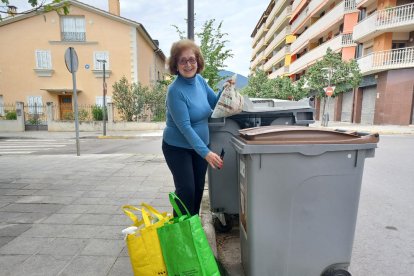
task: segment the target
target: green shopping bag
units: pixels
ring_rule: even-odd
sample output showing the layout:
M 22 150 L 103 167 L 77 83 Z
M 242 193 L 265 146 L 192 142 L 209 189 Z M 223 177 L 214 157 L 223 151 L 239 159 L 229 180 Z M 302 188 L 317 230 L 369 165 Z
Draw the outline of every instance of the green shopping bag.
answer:
M 167 269 L 168 275 L 175 276 L 221 276 L 212 251 L 209 245 L 199 216 L 197 215 L 191 216 L 188 210 L 181 200 L 174 193 L 170 193 L 169 196 L 170 201 L 178 217 L 173 219 L 162 227 L 157 229 L 163 256 Z M 184 208 L 187 214 L 183 215 L 176 203 L 177 199 Z

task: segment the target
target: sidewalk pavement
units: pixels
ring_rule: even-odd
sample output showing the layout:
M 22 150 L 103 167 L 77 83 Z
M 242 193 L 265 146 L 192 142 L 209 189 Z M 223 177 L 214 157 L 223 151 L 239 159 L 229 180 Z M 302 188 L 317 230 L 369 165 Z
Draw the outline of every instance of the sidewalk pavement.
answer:
M 147 202 L 162 211 L 171 211 L 168 195 L 174 188 L 172 177 L 166 165 L 162 155 L 141 154 L 77 155 L 46 155 L 0 156 L 0 265 L 3 275 L 132 275 L 128 254 L 120 231 L 131 223 L 121 210 L 121 205 Z M 207 192 L 202 207 L 202 220 L 210 242 L 219 259 L 230 275 L 242 275 L 237 227 L 229 234 L 216 236 L 214 230 L 208 204 Z M 328 128 L 337 128 L 386 134 L 414 134 L 414 126 L 371 126 L 340 123 L 330 123 Z M 75 138 L 75 132 L 40 132 L 1 133 L 0 138 L 12 137 L 17 138 L 60 139 Z M 107 132 L 108 138 L 130 138 L 146 136 L 160 136 L 163 131 L 124 131 L 124 132 Z M 101 137 L 101 132 L 81 132 L 79 136 L 83 139 Z M 318 122 L 312 126 L 318 126 Z
M 395 125 L 371 125 L 357 124 L 342 122 L 329 122 L 327 129 L 335 129 L 352 130 L 360 132 L 376 132 L 383 135 L 396 134 L 404 135 L 409 134 L 414 134 L 414 125 L 403 126 Z M 163 130 L 136 130 L 134 131 L 107 131 L 106 136 L 103 136 L 103 133 L 94 131 L 88 132 L 79 132 L 79 138 L 82 139 L 92 138 L 109 139 L 129 139 L 143 137 L 151 137 L 155 136 L 157 137 L 162 136 Z M 0 138 L 28 138 L 43 139 L 76 139 L 76 132 L 59 132 L 37 131 L 27 131 L 25 132 L 4 132 L 0 133 Z M 309 127 L 321 127 L 320 121 L 317 121 Z
M 46 155 L 0 156 L 0 275 L 132 275 L 128 254 L 121 231 L 132 224 L 121 209 L 121 205 L 147 202 L 162 211 L 172 212 L 167 193 L 174 190 L 173 180 L 162 155 L 140 154 L 135 155 L 127 154 L 99 154 L 78 156 L 66 155 Z

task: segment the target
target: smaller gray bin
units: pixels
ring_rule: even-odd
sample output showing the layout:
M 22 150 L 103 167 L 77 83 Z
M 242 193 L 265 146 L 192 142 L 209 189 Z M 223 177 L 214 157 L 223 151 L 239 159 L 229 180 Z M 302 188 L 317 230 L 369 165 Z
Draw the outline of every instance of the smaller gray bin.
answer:
M 300 101 L 289 101 L 270 99 L 250 99 L 245 96 L 245 104 L 244 111 L 239 114 L 225 118 L 209 119 L 210 139 L 210 149 L 219 154 L 223 148 L 225 152 L 223 169 L 219 170 L 208 169 L 208 178 L 210 205 L 212 212 L 219 217 L 222 221 L 226 223 L 225 218 L 219 216 L 223 214 L 228 215 L 237 215 L 239 210 L 238 197 L 237 164 L 236 153 L 230 143 L 231 138 L 238 135 L 239 130 L 253 127 L 275 125 L 300 125 L 305 126 L 314 123 L 313 117 L 314 111 L 310 104 L 309 99 L 305 99 Z M 219 224 L 215 224 L 218 231 L 228 231 L 232 225 L 228 225 L 222 228 Z
M 351 275 L 346 270 L 350 264 L 365 157 L 373 157 L 379 138 L 378 134 L 372 135 L 362 135 L 355 133 L 312 128 L 289 126 L 270 126 L 240 130 L 240 137 L 233 137 L 231 142 L 238 155 L 239 194 L 240 210 L 239 214 L 242 263 L 246 275 L 258 275 L 299 276 L 335 275 L 339 271 L 344 271 L 342 275 Z

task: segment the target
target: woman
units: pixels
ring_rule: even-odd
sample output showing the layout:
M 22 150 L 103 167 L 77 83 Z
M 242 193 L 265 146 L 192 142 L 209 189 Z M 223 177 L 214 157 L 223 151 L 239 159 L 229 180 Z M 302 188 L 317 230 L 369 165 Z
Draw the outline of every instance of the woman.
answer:
M 218 100 L 220 93 L 216 95 L 206 82 L 199 74 L 204 68 L 204 60 L 199 47 L 192 40 L 180 40 L 172 45 L 170 57 L 168 62 L 170 73 L 177 76 L 173 83 L 169 86 L 166 99 L 167 111 L 166 127 L 163 134 L 162 150 L 168 166 L 173 175 L 177 195 L 184 203 L 192 215 L 198 214 L 203 193 L 205 180 L 205 176 L 208 164 L 213 168 L 221 168 L 223 163 L 219 155 L 208 149 L 209 139 L 208 119 Z

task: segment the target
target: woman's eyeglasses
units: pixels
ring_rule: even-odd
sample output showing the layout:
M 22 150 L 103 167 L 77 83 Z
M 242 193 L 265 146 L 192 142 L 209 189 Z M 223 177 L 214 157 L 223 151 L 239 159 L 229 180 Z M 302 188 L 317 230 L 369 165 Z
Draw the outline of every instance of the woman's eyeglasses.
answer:
M 196 62 L 198 61 L 194 58 L 193 58 L 185 59 L 187 58 L 183 58 L 179 60 L 179 64 L 182 65 L 186 65 L 187 63 L 188 62 L 193 65 L 194 64 L 198 63 Z

